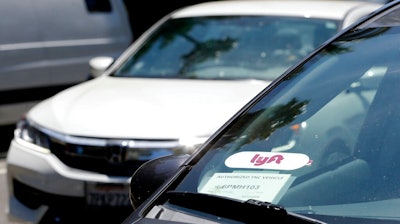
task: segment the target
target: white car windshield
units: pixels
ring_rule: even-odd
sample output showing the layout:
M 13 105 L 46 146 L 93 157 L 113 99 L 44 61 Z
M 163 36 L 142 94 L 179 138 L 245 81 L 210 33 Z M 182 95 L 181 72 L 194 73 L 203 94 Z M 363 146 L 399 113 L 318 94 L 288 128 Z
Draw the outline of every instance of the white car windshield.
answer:
M 250 79 L 273 80 L 339 30 L 339 22 L 332 20 L 289 17 L 253 16 L 218 16 L 216 17 L 202 17 L 171 19 L 158 28 L 145 43 L 141 45 L 123 65 L 112 75 L 124 77 L 159 78 L 206 79 L 219 79 L 223 80 L 238 79 Z

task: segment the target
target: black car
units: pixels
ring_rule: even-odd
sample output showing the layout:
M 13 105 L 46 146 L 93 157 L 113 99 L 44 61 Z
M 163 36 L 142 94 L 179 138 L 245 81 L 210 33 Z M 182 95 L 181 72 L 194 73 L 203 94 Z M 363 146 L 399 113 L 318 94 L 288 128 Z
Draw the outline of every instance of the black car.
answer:
M 123 224 L 140 223 L 338 223 L 400 223 L 400 17 L 400 0 L 389 3 L 365 19 L 336 35 L 282 75 L 245 106 L 190 156 L 166 156 L 147 162 L 133 175 L 130 188 L 130 198 L 135 211 L 125 220 Z

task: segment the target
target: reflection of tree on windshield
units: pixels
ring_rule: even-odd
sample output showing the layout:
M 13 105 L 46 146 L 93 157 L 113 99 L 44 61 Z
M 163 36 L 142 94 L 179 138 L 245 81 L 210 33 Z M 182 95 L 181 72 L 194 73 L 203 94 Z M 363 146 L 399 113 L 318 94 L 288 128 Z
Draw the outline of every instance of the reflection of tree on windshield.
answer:
M 257 112 L 253 113 L 248 113 L 237 122 L 230 130 L 233 130 L 233 132 L 226 133 L 222 139 L 224 139 L 223 142 L 217 143 L 219 146 L 217 147 L 222 147 L 223 145 L 231 143 L 235 139 L 242 139 L 236 144 L 238 148 L 246 144 L 249 144 L 256 140 L 263 140 L 267 138 L 277 129 L 286 125 L 290 124 L 296 117 L 304 112 L 305 108 L 309 101 L 299 101 L 295 98 L 283 105 L 279 105 L 262 110 L 258 110 Z M 243 132 L 243 127 L 247 127 L 245 132 Z
M 240 143 L 241 145 L 250 143 L 256 140 L 263 140 L 267 138 L 277 129 L 290 123 L 299 115 L 304 112 L 305 107 L 309 102 L 308 100 L 302 101 L 294 98 L 288 102 L 288 103 L 267 108 L 251 113 L 245 114 L 244 117 L 239 120 L 235 126 L 239 128 L 232 128 L 239 133 L 229 133 L 230 136 L 246 136 Z M 388 29 L 385 28 L 381 29 L 368 29 L 355 31 L 348 36 L 341 37 L 341 42 L 335 42 L 326 47 L 325 54 L 335 56 L 339 54 L 345 54 L 353 51 L 353 44 L 347 44 L 342 42 L 347 40 L 345 39 L 350 39 L 354 41 L 355 37 L 362 39 L 370 38 L 380 34 Z M 326 85 L 325 92 L 332 92 L 332 97 L 337 95 L 341 85 L 347 86 L 351 81 L 358 77 L 357 75 L 355 77 L 347 76 L 348 79 L 342 79 L 342 85 L 340 81 L 334 85 L 320 81 L 318 88 L 321 88 L 321 84 Z M 309 69 L 306 67 L 299 67 L 289 76 L 285 79 L 291 79 L 303 72 L 304 69 Z M 361 74 L 364 72 L 356 72 L 355 66 L 352 73 L 356 74 Z M 247 127 L 245 132 L 242 127 Z M 372 57 L 371 60 L 375 60 L 377 59 Z M 318 61 L 318 58 L 311 59 Z M 361 66 L 360 70 L 365 71 Z M 314 65 L 311 62 L 307 64 Z M 331 73 L 325 72 L 327 74 Z
M 160 31 L 161 34 L 160 34 L 156 36 L 162 37 L 161 38 L 161 48 L 167 47 L 166 46 L 173 42 L 176 38 L 180 36 L 185 38 L 189 40 L 189 42 L 197 42 L 196 40 L 187 35 L 195 26 L 203 26 L 206 24 L 203 22 L 198 20 L 188 19 L 178 19 L 166 24 Z M 156 41 L 160 41 L 159 39 L 154 40 Z
M 267 109 L 256 113 L 261 113 L 256 119 L 253 125 L 248 128 L 247 138 L 246 143 L 249 143 L 255 140 L 260 139 L 265 139 L 271 135 L 275 130 L 290 123 L 300 114 L 304 111 L 304 107 L 309 102 L 305 101 L 300 102 L 295 98 L 284 105 L 278 105 Z
M 147 43 L 143 45 L 141 49 L 136 53 L 135 58 L 140 58 L 144 55 L 147 54 L 150 49 L 154 46 L 156 42 L 160 42 L 160 49 L 167 47 L 169 44 L 173 43 L 178 36 L 186 36 L 185 34 L 189 32 L 195 25 L 202 25 L 200 21 L 196 21 L 189 19 L 178 19 L 171 22 L 168 22 L 163 25 L 160 30 L 155 33 L 147 42 Z
M 208 40 L 205 42 L 197 42 L 196 40 L 195 47 L 190 53 L 189 53 L 183 56 L 183 60 L 185 61 L 184 65 L 180 71 L 179 70 L 179 74 L 184 74 L 197 64 L 205 61 L 208 59 L 216 57 L 216 56 L 222 52 L 228 51 L 232 49 L 236 41 L 235 40 L 230 38 L 226 38 L 225 40 L 220 40 L 216 39 Z
M 197 26 L 206 26 L 206 22 L 202 21 L 190 19 L 185 19 L 181 20 L 177 20 L 173 23 L 163 29 L 162 42 L 161 47 L 165 47 L 175 39 L 179 37 L 183 38 L 194 45 L 194 47 L 191 51 L 186 54 L 182 56 L 183 65 L 178 74 L 184 74 L 197 64 L 205 61 L 211 58 L 216 57 L 217 52 L 219 53 L 231 50 L 236 40 L 231 38 L 219 39 L 210 39 L 205 41 L 201 41 L 189 35 L 190 31 Z
M 183 38 L 189 43 L 193 44 L 194 47 L 188 52 L 181 56 L 182 65 L 177 74 L 185 75 L 186 72 L 191 70 L 197 64 L 216 57 L 222 53 L 233 49 L 234 43 L 238 40 L 228 37 L 221 37 L 221 39 L 216 39 L 200 40 L 189 34 L 198 26 L 208 27 L 206 20 L 190 19 L 185 19 L 177 19 L 166 24 L 151 38 L 135 56 L 137 59 L 148 53 L 152 47 L 156 46 L 155 42 L 159 42 L 159 48 L 162 49 L 167 47 L 175 42 L 179 38 Z M 230 19 L 228 18 L 219 18 L 222 19 Z

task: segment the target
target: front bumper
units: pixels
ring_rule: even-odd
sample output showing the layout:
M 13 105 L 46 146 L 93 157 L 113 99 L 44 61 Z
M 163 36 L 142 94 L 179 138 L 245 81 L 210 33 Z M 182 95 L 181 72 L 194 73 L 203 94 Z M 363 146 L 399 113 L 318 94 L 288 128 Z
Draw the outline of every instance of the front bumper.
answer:
M 7 156 L 7 180 L 9 197 L 8 210 L 8 215 L 10 220 L 23 220 L 34 223 L 38 223 L 49 209 L 62 210 L 66 211 L 70 209 L 78 211 L 95 210 L 102 209 L 102 204 L 98 206 L 94 206 L 88 199 L 88 186 L 96 186 L 98 185 L 115 187 L 116 186 L 126 189 L 127 202 L 118 202 L 113 209 L 130 211 L 132 208 L 129 203 L 128 186 L 129 188 L 130 177 L 115 177 L 93 172 L 72 168 L 64 165 L 54 154 L 32 150 L 30 144 L 20 140 L 13 139 L 11 143 Z M 108 205 L 103 209 L 109 209 Z

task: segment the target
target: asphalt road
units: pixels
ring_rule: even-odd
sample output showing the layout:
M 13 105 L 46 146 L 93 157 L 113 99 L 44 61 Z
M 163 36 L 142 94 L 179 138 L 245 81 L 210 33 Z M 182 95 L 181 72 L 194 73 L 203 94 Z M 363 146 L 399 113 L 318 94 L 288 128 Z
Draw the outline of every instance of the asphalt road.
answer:
M 5 213 L 7 197 L 6 196 L 7 189 L 6 186 L 6 171 L 5 166 L 4 159 L 0 159 L 0 212 L 1 210 L 0 217 L 0 223 L 7 223 L 6 220 L 6 213 Z
M 1 158 L 0 159 L 0 224 L 21 224 L 24 222 L 9 222 L 7 218 L 6 211 L 6 206 L 8 198 L 7 196 L 7 192 L 8 188 L 7 189 L 6 175 L 5 158 L 3 157 Z
M 7 195 L 7 191 L 6 172 L 5 159 L 9 144 L 11 140 L 14 127 L 14 125 L 9 126 L 5 127 L 0 127 L 0 224 L 9 224 L 13 223 L 16 224 L 16 222 L 8 222 L 7 216 L 6 213 L 6 206 L 8 198 Z
M 6 171 L 4 159 L 0 159 L 0 209 L 1 213 L 0 214 L 0 222 L 1 224 L 6 223 L 10 223 L 8 222 L 7 222 L 6 211 L 7 193 L 6 195 L 7 190 L 6 181 Z

